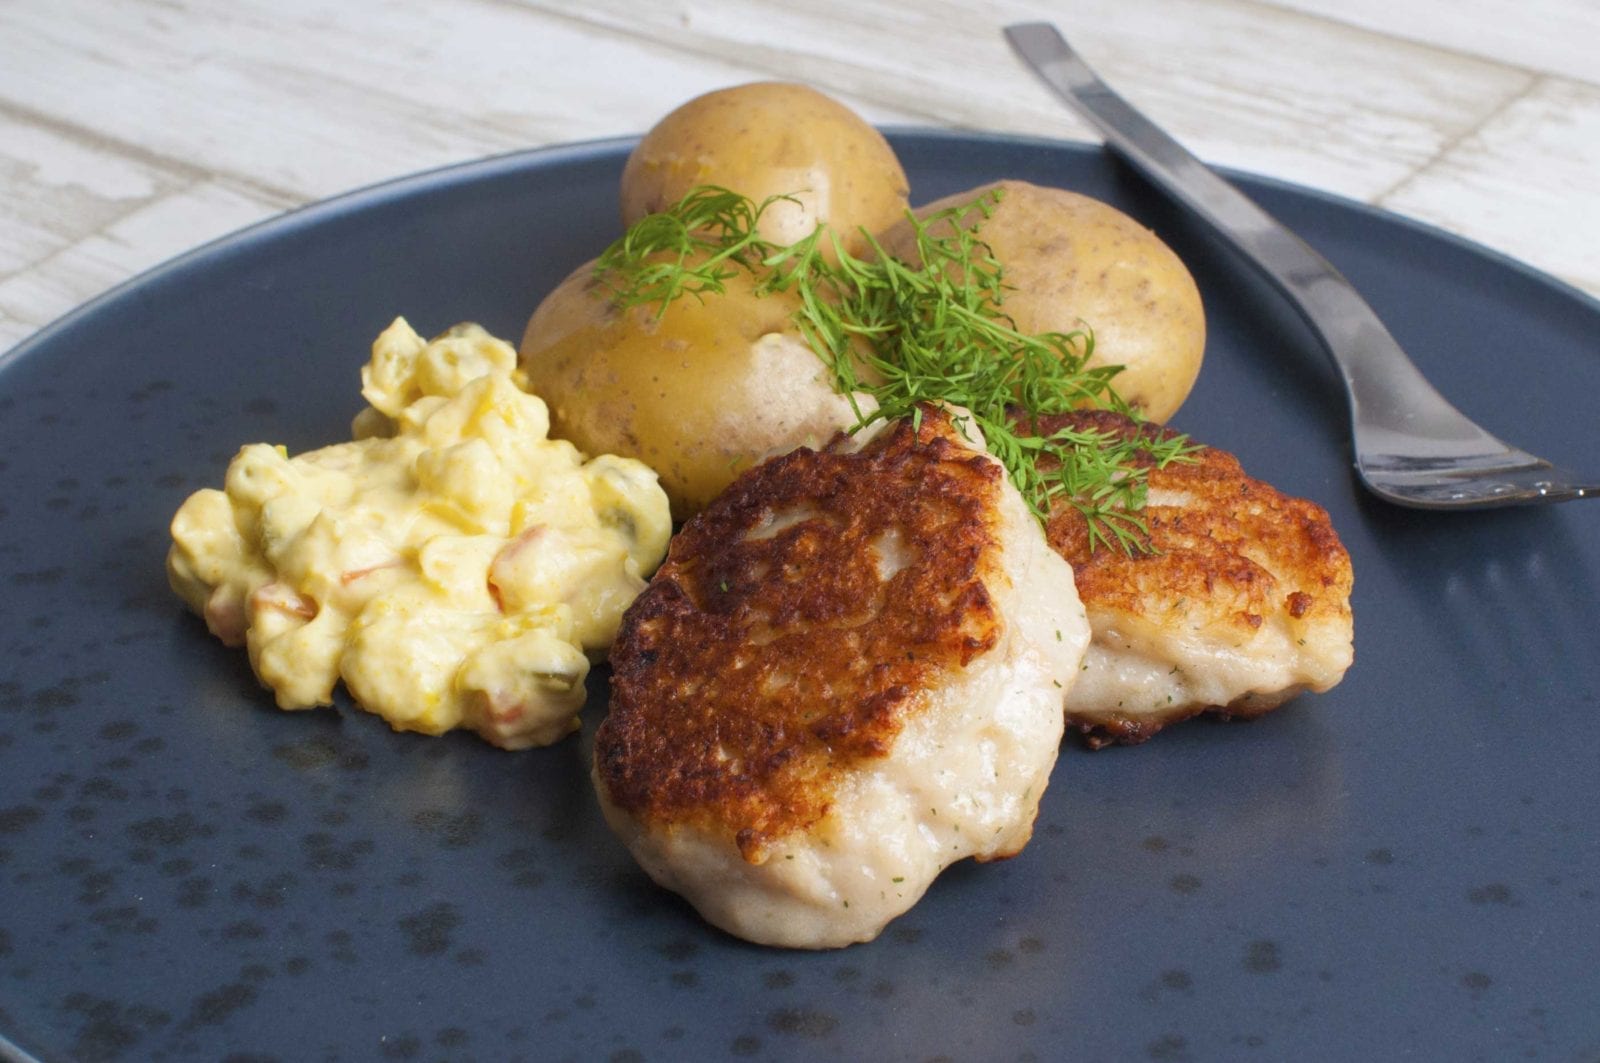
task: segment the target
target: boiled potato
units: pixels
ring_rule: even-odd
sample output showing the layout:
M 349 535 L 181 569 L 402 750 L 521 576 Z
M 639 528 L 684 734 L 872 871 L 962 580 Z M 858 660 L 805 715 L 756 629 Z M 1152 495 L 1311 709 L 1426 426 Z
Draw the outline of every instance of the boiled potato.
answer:
M 592 263 L 579 269 L 542 302 L 529 321 L 519 354 L 530 388 L 549 405 L 552 436 L 569 440 L 588 453 L 611 453 L 640 459 L 657 471 L 679 521 L 701 509 L 742 471 L 773 453 L 805 445 L 819 446 L 857 422 L 848 399 L 833 390 L 831 373 L 791 324 L 800 302 L 793 292 L 756 296 L 754 279 L 743 271 L 727 280 L 725 293 L 678 297 L 659 316 L 656 304 L 616 310 L 608 289 L 595 280 Z
M 1090 365 L 1121 365 L 1126 368 L 1111 381 L 1117 393 L 1149 419 L 1165 423 L 1187 398 L 1201 367 L 1205 338 L 1204 316 L 1197 285 L 1179 258 L 1153 233 L 1110 205 L 1073 192 L 1009 180 L 953 195 L 916 210 L 924 218 L 946 208 L 964 206 L 997 186 L 1003 193 L 988 219 L 974 211 L 963 224 L 973 225 L 1001 263 L 1008 288 L 1002 307 L 1023 333 L 1070 332 L 1089 326 L 1095 339 Z M 915 257 L 915 235 L 909 223 L 902 220 L 881 237 L 888 252 L 909 261 Z
M 771 196 L 792 195 L 795 201 L 778 200 L 761 216 L 760 235 L 779 245 L 789 245 L 809 235 L 820 221 L 829 223 L 852 248 L 859 247 L 860 229 L 875 233 L 902 217 L 907 206 L 908 183 L 901 165 L 883 136 L 848 108 L 817 91 L 799 84 L 763 82 L 719 90 L 700 96 L 672 111 L 644 136 L 627 161 L 621 182 L 621 206 L 625 226 L 671 206 L 697 185 L 718 185 L 760 202 Z

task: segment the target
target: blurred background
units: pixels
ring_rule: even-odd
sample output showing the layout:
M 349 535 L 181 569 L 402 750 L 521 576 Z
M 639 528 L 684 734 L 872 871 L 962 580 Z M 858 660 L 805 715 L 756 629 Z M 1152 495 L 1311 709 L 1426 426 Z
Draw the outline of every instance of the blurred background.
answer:
M 999 32 L 1008 21 L 1052 20 L 1109 82 L 1208 161 L 1304 184 L 1421 219 L 1519 258 L 1594 295 L 1600 291 L 1600 7 L 1594 0 L 1077 0 L 1073 3 L 942 0 L 724 0 L 540 2 L 536 0 L 117 0 L 0 1 L 0 349 L 6 349 L 81 302 L 175 253 L 292 207 L 402 174 L 527 147 L 641 132 L 678 103 L 711 88 L 768 77 L 804 81 L 841 98 L 873 121 L 1094 139 L 1011 55 Z

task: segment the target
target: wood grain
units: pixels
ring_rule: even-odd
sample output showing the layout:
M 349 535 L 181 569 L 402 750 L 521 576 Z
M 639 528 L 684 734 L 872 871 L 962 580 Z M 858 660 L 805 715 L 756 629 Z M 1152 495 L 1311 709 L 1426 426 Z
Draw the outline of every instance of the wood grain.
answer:
M 0 279 L 0 346 L 17 341 L 83 302 L 130 277 L 216 237 L 274 215 L 291 205 L 287 200 L 208 178 L 150 198 L 98 231 L 72 243 L 29 268 Z
M 1509 19 L 1502 4 L 1432 0 L 1081 0 L 1068 10 L 1041 0 L 891 2 L 887 0 L 683 0 L 640 5 L 632 0 L 411 0 L 336 6 L 313 0 L 57 0 L 0 5 L 0 343 L 7 347 L 74 305 L 170 255 L 276 211 L 391 177 L 515 148 L 642 131 L 674 104 L 711 88 L 765 77 L 808 81 L 840 97 L 873 120 L 1089 139 L 1089 130 L 1063 110 L 1010 55 L 998 31 L 1008 21 L 1055 19 L 1107 79 L 1205 158 L 1386 206 L 1475 238 L 1599 294 L 1600 89 L 1594 52 L 1600 9 L 1592 0 L 1529 0 Z
M 1455 231 L 1495 248 L 1520 248 L 1542 268 L 1590 292 L 1600 294 L 1600 231 L 1594 220 L 1600 213 L 1600 86 L 1546 77 L 1379 201 L 1382 205 Z M 1584 239 L 1569 239 L 1574 232 L 1588 234 Z
M 1434 0 L 1266 0 L 1274 5 L 1387 35 L 1443 48 L 1540 73 L 1595 83 L 1600 80 L 1600 4 L 1584 0 Z
M 1217 2 L 1178 5 L 1160 0 L 1086 0 L 1073 6 L 1069 37 L 1110 82 L 1208 161 L 1264 172 L 1366 200 L 1381 193 L 1473 127 L 1530 83 L 1524 72 L 1255 4 Z M 709 55 L 754 55 L 768 71 L 917 112 L 933 124 L 1090 139 L 1088 127 L 1066 113 L 1013 57 L 998 31 L 1004 23 L 1062 17 L 1058 4 L 1015 0 L 979 5 L 953 0 L 852 5 L 849 18 L 828 19 L 781 0 L 704 0 L 676 5 L 638 5 L 627 0 L 591 0 L 581 16 L 609 32 L 643 34 Z

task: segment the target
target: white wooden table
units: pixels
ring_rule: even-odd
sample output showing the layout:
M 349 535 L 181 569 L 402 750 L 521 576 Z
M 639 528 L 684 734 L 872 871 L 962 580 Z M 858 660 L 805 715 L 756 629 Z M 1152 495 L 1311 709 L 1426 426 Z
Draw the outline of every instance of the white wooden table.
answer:
M 1522 259 L 1593 294 L 1600 294 L 1600 0 L 963 0 L 591 0 L 570 4 L 541 0 L 0 0 L 0 351 L 110 286 L 193 245 L 291 207 L 400 174 L 522 147 L 642 131 L 677 103 L 714 87 L 770 77 L 804 81 L 844 99 L 872 120 L 1093 139 L 1011 56 L 998 31 L 1006 22 L 1051 19 L 1114 85 L 1208 160 L 1317 187 L 1422 219 Z

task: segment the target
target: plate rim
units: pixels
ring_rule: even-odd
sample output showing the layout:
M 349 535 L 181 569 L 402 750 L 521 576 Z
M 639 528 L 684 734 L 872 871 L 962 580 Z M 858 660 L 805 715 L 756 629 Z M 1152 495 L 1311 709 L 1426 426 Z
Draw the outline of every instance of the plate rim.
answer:
M 57 317 L 0 354 L 0 374 L 53 345 L 60 335 L 133 292 L 183 272 L 215 254 L 239 250 L 252 242 L 320 224 L 323 220 L 427 191 L 436 191 L 503 171 L 595 158 L 636 144 L 642 134 L 621 134 L 512 149 L 390 177 L 301 204 L 214 237 L 141 270 Z M 1476 256 L 1573 301 L 1585 311 L 1600 316 L 1600 298 L 1506 252 L 1419 219 L 1344 195 L 1282 178 L 1227 166 L 1210 167 L 1249 194 L 1253 188 L 1303 198 L 1337 210 L 1349 210 L 1447 244 L 1456 252 Z M 1020 146 L 1080 154 L 1107 153 L 1138 180 L 1143 181 L 1111 148 L 1101 142 L 1034 135 L 910 125 L 890 124 L 876 127 L 890 139 Z M 1164 193 L 1146 182 L 1150 195 L 1165 199 Z

